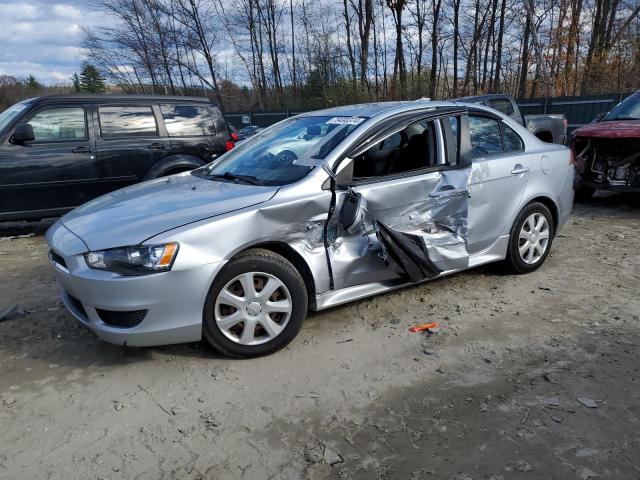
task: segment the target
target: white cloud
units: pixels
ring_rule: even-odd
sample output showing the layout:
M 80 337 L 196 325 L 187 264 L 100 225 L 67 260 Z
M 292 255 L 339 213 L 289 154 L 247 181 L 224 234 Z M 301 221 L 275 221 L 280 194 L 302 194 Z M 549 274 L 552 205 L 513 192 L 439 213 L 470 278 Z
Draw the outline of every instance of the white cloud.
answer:
M 0 73 L 20 77 L 32 74 L 41 82 L 54 84 L 62 82 L 68 82 L 71 75 L 78 70 L 83 59 L 82 40 L 82 27 L 96 27 L 104 24 L 104 14 L 96 10 L 87 2 L 83 0 L 51 1 L 43 0 L 31 0 L 20 2 L 9 2 L 2 5 L 0 19 Z

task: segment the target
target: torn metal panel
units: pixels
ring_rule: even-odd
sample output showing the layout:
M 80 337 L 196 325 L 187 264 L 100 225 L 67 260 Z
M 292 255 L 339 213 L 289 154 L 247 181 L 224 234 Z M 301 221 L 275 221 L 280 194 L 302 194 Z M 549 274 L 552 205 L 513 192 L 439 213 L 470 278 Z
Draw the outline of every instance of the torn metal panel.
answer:
M 444 271 L 462 269 L 468 267 L 467 229 L 470 167 L 442 172 L 434 172 L 387 182 L 382 182 L 355 187 L 354 191 L 366 198 L 367 210 L 364 224 L 360 230 L 350 235 L 344 228 L 332 241 L 329 251 L 336 289 L 364 283 L 407 277 L 414 281 L 430 278 Z M 415 267 L 420 274 L 408 274 L 406 268 L 400 267 L 394 257 L 411 257 L 400 245 L 407 247 L 412 244 L 424 259 L 424 264 Z M 338 202 L 339 212 L 349 200 L 351 193 L 340 192 Z M 376 231 L 375 222 L 383 225 L 383 235 Z M 418 239 L 423 245 L 417 244 Z

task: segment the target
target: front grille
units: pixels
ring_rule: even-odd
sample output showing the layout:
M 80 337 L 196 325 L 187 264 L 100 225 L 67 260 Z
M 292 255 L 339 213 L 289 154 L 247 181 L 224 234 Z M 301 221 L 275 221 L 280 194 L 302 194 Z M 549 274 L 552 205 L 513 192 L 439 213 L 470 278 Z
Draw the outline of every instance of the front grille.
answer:
M 67 293 L 67 296 L 71 305 L 76 311 L 78 313 L 82 315 L 84 319 L 88 319 L 87 313 L 82 304 L 79 300 L 73 297 Z
M 103 322 L 111 326 L 122 328 L 131 328 L 140 324 L 146 315 L 147 310 L 128 311 L 113 311 L 98 309 L 95 310 Z
M 51 249 L 50 252 L 51 260 L 56 263 L 64 267 L 64 268 L 68 268 L 66 263 L 63 257 Z

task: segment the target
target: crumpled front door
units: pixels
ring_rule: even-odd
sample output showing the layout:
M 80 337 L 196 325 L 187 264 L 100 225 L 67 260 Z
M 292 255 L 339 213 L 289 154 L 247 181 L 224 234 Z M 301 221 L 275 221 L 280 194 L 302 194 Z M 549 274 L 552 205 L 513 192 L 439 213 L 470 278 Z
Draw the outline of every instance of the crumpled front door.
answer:
M 467 232 L 470 167 L 425 173 L 353 187 L 352 191 L 340 190 L 336 192 L 336 212 L 341 212 L 345 204 L 360 195 L 365 199 L 363 222 L 350 234 L 338 215 L 334 217 L 328 230 L 328 252 L 332 270 L 335 289 L 368 283 L 390 280 L 404 280 L 408 282 L 415 282 L 434 277 L 444 272 L 467 268 L 469 263 Z

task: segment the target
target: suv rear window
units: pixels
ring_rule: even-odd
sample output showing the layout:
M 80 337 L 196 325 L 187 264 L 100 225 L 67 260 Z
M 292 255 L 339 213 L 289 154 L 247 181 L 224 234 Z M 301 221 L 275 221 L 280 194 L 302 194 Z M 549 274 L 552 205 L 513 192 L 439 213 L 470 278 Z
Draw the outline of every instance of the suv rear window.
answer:
M 201 136 L 214 135 L 216 132 L 213 120 L 207 108 L 193 105 L 162 105 L 161 110 L 167 131 L 169 135 L 174 137 L 193 136 Z
M 140 136 L 157 135 L 157 127 L 155 118 L 151 106 L 102 106 L 98 108 L 102 138 L 130 136 Z
M 507 99 L 495 99 L 489 101 L 489 106 L 501 112 L 508 116 L 510 116 L 514 113 L 514 109 L 512 103 Z

